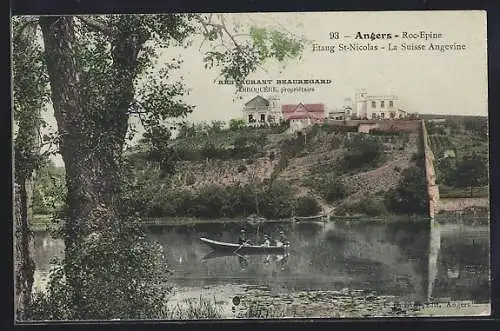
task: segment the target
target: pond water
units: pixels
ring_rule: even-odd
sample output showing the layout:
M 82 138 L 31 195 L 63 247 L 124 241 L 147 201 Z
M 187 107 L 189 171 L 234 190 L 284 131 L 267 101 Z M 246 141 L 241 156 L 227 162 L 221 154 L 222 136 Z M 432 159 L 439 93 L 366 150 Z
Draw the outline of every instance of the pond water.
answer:
M 175 289 L 169 302 L 174 305 L 202 297 L 212 299 L 220 306 L 222 318 L 256 317 L 316 317 L 411 316 L 441 314 L 427 311 L 434 306 L 448 309 L 443 315 L 489 314 L 490 290 L 489 225 L 468 225 L 464 222 L 441 224 L 423 220 L 385 223 L 367 222 L 335 223 L 297 223 L 281 222 L 252 224 L 247 222 L 202 223 L 179 226 L 151 226 L 147 228 L 149 238 L 162 244 L 169 266 L 173 272 L 171 279 Z M 284 231 L 291 243 L 288 260 L 285 267 L 275 263 L 264 264 L 265 255 L 248 256 L 249 265 L 243 270 L 237 256 L 218 257 L 201 261 L 211 250 L 198 239 L 203 237 L 226 242 L 236 242 L 242 226 L 247 230 L 247 237 L 255 242 L 262 242 L 264 233 L 276 238 L 280 230 Z M 41 288 L 48 272 L 51 258 L 63 254 L 62 240 L 52 239 L 47 232 L 36 232 L 35 237 L 36 287 Z M 280 307 L 281 311 L 268 316 L 253 308 L 257 306 Z M 233 297 L 240 299 L 241 304 L 233 304 Z M 403 303 L 411 303 L 411 308 L 402 308 Z M 254 309 L 250 316 L 248 311 Z

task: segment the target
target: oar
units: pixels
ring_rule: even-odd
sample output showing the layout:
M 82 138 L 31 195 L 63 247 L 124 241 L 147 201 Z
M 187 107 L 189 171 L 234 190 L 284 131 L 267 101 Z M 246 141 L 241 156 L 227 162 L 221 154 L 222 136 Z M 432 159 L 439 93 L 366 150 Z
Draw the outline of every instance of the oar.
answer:
M 237 252 L 242 248 L 243 244 L 241 244 L 234 252 L 233 250 L 233 254 L 237 255 L 237 256 L 242 258 L 245 259 L 248 263 L 248 259 L 246 257 L 239 254 Z

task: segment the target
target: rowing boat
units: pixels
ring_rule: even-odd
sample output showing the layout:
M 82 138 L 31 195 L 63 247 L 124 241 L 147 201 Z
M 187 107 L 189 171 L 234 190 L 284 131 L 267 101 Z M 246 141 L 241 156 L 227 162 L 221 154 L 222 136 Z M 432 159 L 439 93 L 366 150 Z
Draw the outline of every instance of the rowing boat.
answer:
M 250 255 L 271 254 L 282 255 L 286 254 L 287 246 L 272 246 L 250 245 L 246 244 L 242 245 L 234 243 L 230 243 L 218 241 L 213 240 L 201 237 L 200 240 L 210 247 L 218 256 L 225 255 L 231 255 L 235 254 L 242 255 Z

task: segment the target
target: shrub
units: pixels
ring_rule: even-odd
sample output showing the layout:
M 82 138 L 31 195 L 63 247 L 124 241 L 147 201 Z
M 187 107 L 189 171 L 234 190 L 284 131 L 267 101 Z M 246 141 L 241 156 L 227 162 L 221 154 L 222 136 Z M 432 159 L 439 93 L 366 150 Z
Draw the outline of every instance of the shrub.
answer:
M 304 136 L 300 135 L 295 138 L 289 139 L 285 141 L 281 144 L 281 151 L 282 155 L 287 156 L 285 157 L 291 158 L 296 156 L 301 152 L 304 150 L 305 145 L 305 141 Z
M 229 122 L 229 129 L 233 131 L 236 131 L 242 129 L 246 127 L 245 121 L 241 119 L 231 119 Z
M 246 172 L 247 171 L 247 167 L 245 165 L 241 164 L 240 166 L 239 164 L 237 171 L 240 173 Z
M 110 221 L 109 224 L 120 224 L 120 230 L 115 229 L 101 230 L 98 235 L 91 235 L 80 243 L 77 250 L 67 250 L 65 259 L 54 266 L 50 273 L 48 286 L 46 292 L 35 293 L 33 303 L 27 310 L 27 320 L 82 320 L 139 319 L 160 319 L 165 317 L 165 301 L 170 289 L 166 284 L 166 269 L 162 254 L 162 248 L 159 244 L 150 242 L 146 239 L 135 220 L 123 219 L 118 222 Z M 76 292 L 70 280 L 77 280 L 78 292 Z
M 292 187 L 284 182 L 274 181 L 266 190 L 261 198 L 261 203 L 259 207 L 260 214 L 267 218 L 278 219 L 291 217 L 293 212 L 294 204 L 294 200 L 293 191 Z
M 340 180 L 331 177 L 320 183 L 320 192 L 323 197 L 330 203 L 343 199 L 348 196 L 348 189 L 344 183 Z
M 194 175 L 192 173 L 188 173 L 186 177 L 186 185 L 190 186 L 195 184 L 196 183 L 196 179 Z
M 418 166 L 405 169 L 402 173 L 402 177 L 395 188 L 388 191 L 385 197 L 385 204 L 390 211 L 400 214 L 415 214 L 419 215 L 428 214 L 428 203 L 429 199 L 427 189 L 426 178 L 424 170 Z
M 223 209 L 228 203 L 229 197 L 227 196 L 227 192 L 223 187 L 216 185 L 208 185 L 201 188 L 197 193 L 193 202 L 194 205 L 192 207 L 194 214 L 194 216 L 202 218 L 213 218 L 224 217 Z
M 386 215 L 388 214 L 388 210 L 383 201 L 379 200 L 371 199 L 363 199 L 358 203 L 356 207 L 359 211 L 359 212 L 368 216 L 373 216 L 371 217 Z
M 342 145 L 342 139 L 339 137 L 335 136 L 331 138 L 330 144 L 330 148 L 333 149 L 337 149 L 341 147 Z
M 378 140 L 368 136 L 367 137 L 359 135 L 353 138 L 347 145 L 347 151 L 344 157 L 343 161 L 345 168 L 352 168 L 371 167 L 376 166 L 383 160 L 384 154 L 384 149 L 382 144 L 378 142 Z
M 297 198 L 296 203 L 296 207 L 295 212 L 297 216 L 305 217 L 308 216 L 313 216 L 318 215 L 321 211 L 322 209 L 317 200 L 311 197 L 306 196 L 302 196 Z

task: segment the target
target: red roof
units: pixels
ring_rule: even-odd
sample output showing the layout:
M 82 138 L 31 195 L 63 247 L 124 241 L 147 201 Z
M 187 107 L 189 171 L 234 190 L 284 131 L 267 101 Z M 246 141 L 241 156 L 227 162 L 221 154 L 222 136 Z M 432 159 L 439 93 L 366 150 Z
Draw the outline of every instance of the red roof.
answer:
M 288 113 L 293 112 L 301 105 L 305 107 L 308 112 L 324 112 L 324 104 L 319 103 L 315 104 L 304 104 L 300 103 L 295 105 L 290 104 L 282 106 L 282 112 L 284 113 Z

